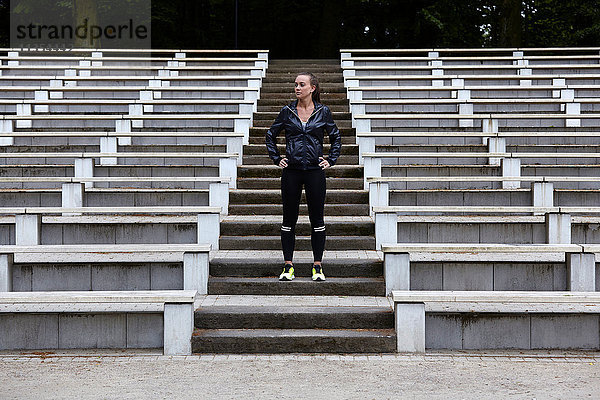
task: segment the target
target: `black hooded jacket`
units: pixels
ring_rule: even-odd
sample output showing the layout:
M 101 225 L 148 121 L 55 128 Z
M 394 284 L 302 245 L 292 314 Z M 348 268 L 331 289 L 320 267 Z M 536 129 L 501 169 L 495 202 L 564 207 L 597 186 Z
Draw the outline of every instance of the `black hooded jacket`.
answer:
M 266 144 L 269 156 L 277 166 L 283 157 L 279 153 L 276 143 L 276 136 L 284 129 L 286 140 L 286 155 L 288 166 L 287 168 L 307 170 L 312 169 L 319 169 L 319 157 L 323 157 L 323 139 L 326 132 L 329 136 L 330 150 L 327 160 L 331 166 L 335 165 L 340 154 L 341 144 L 341 135 L 332 117 L 330 109 L 321 103 L 314 102 L 314 110 L 308 120 L 305 128 L 303 128 L 297 109 L 298 99 L 282 108 L 275 121 L 266 134 Z

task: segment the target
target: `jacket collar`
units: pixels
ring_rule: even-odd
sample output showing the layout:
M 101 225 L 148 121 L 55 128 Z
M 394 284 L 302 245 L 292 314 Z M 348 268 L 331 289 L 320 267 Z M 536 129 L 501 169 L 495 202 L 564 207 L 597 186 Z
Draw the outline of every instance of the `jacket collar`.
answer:
M 309 119 L 314 115 L 321 109 L 323 108 L 323 104 L 319 103 L 315 102 L 317 101 L 312 100 L 314 105 L 314 109 L 309 118 Z M 300 119 L 297 112 L 297 107 L 299 100 L 296 100 L 291 103 L 288 106 L 293 113 Z

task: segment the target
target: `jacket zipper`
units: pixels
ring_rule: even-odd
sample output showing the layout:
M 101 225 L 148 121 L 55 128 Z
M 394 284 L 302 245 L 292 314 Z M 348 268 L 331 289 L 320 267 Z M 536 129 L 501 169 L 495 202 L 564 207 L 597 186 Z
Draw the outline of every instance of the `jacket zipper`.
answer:
M 306 145 L 307 147 L 306 140 L 306 130 L 305 126 L 302 126 L 302 130 L 304 134 L 303 135 L 303 144 L 304 148 L 303 155 L 302 160 L 303 158 L 303 165 L 306 165 Z M 320 107 L 315 107 L 315 111 L 314 109 L 313 112 L 309 117 L 306 122 L 307 125 L 309 123 L 308 122 L 312 116 L 316 114 L 321 108 L 322 110 L 322 106 Z M 297 116 L 301 124 L 302 125 L 302 121 L 298 114 L 288 106 L 286 106 L 291 112 Z

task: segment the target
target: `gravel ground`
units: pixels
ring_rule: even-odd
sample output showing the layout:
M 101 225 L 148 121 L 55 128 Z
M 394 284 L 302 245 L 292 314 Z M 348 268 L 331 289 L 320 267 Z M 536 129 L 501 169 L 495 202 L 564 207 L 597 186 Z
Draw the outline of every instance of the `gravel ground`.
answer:
M 559 353 L 527 354 L 519 353 L 455 354 L 430 354 L 422 356 L 394 355 L 359 356 L 291 355 L 280 356 L 210 355 L 183 357 L 170 357 L 130 353 L 125 355 L 45 355 L 0 355 L 0 399 L 228 399 L 241 398 L 316 399 L 490 399 L 494 398 L 545 399 L 600 399 L 600 353 L 566 355 Z

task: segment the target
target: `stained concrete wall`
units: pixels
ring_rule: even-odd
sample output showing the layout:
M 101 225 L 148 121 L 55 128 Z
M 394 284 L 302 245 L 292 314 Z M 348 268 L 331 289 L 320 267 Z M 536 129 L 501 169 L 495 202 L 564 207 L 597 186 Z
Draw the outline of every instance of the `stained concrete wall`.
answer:
M 32 314 L 25 313 L 21 314 L 0 314 L 0 350 L 27 350 L 89 348 L 159 348 L 163 346 L 163 315 L 154 313 L 78 314 Z
M 411 262 L 410 290 L 476 290 L 485 291 L 490 290 L 504 291 L 508 290 L 531 291 L 562 291 L 567 290 L 566 279 L 566 267 L 564 263 L 458 263 L 431 263 Z
M 425 335 L 426 348 L 433 349 L 582 349 L 600 349 L 600 340 L 599 315 L 587 315 L 513 314 L 448 314 L 428 313 L 426 317 Z
M 91 290 L 108 291 L 163 290 L 183 290 L 183 270 L 182 263 L 83 263 L 79 264 L 13 264 L 13 291 L 87 291 Z

